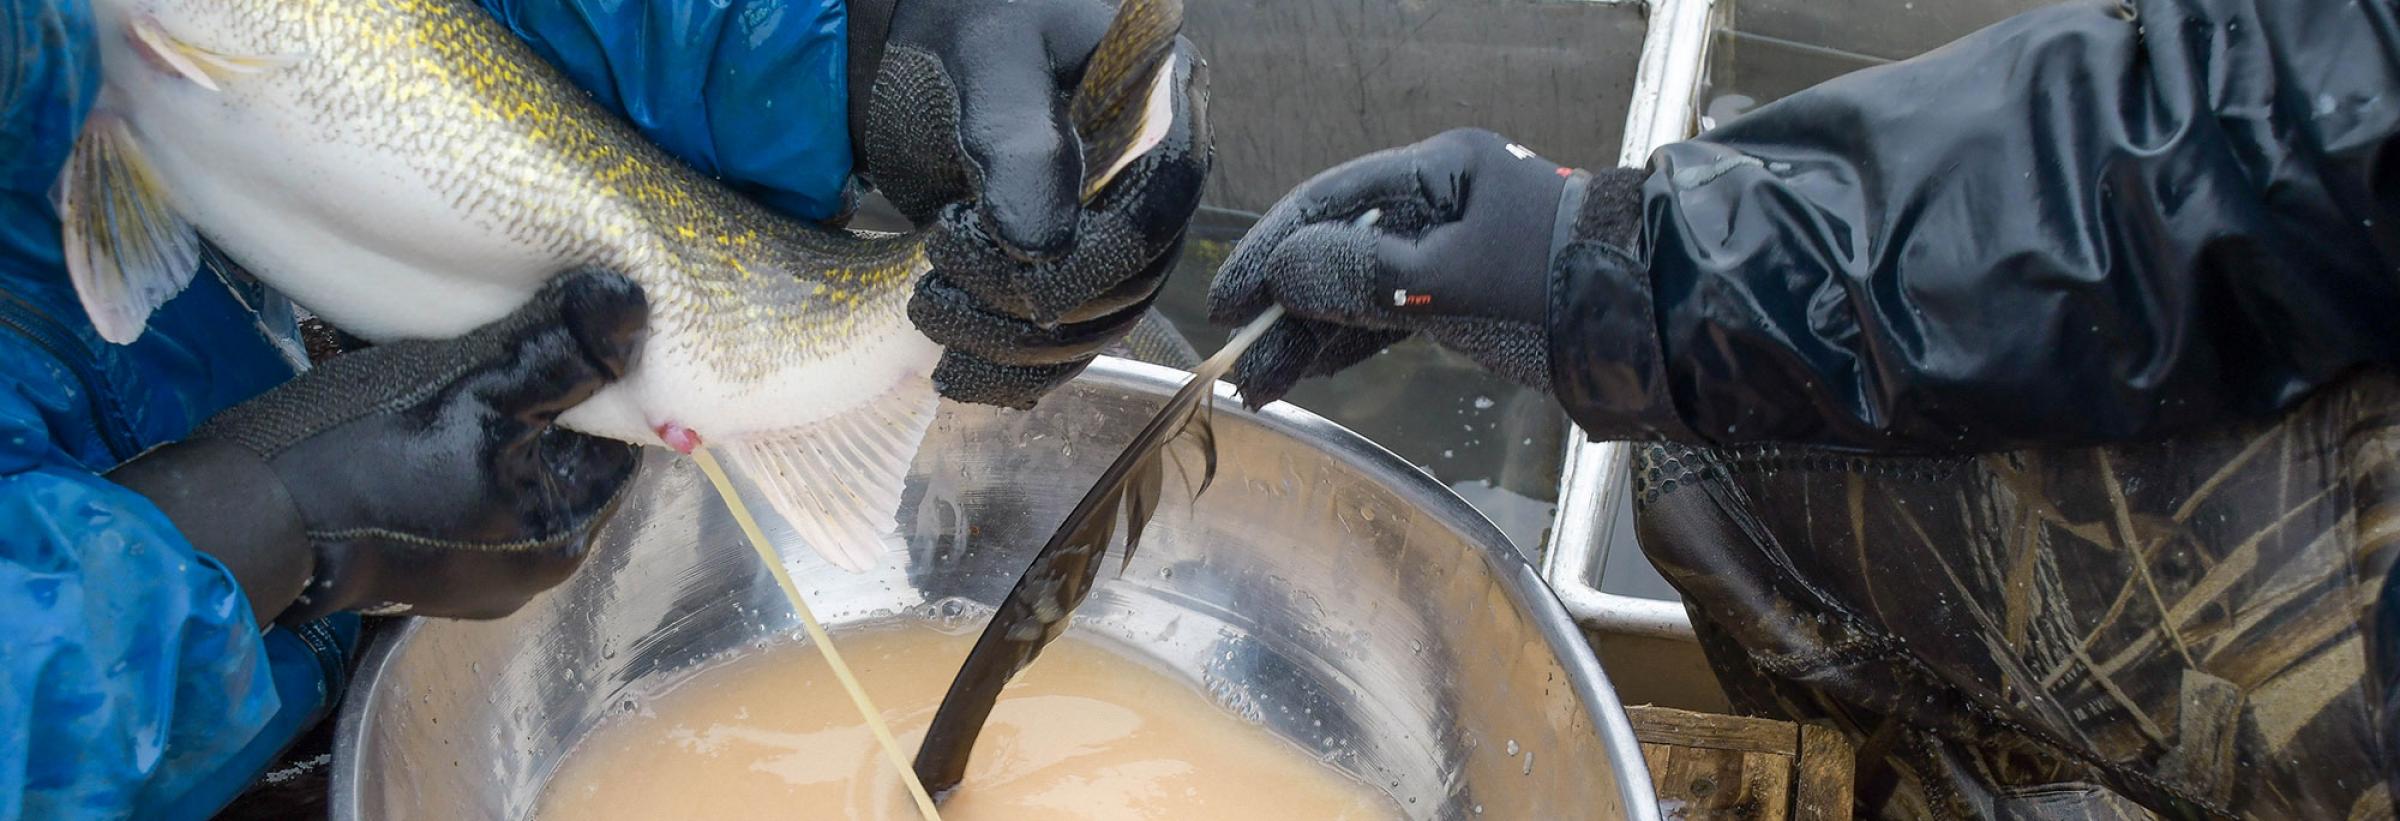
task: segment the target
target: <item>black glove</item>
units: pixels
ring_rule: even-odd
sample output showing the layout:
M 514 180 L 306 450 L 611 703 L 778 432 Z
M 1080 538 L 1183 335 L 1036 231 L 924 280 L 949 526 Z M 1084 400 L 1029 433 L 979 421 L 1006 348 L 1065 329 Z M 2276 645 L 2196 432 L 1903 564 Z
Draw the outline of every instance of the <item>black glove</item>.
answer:
M 1542 391 L 1550 389 L 1545 323 L 1552 256 L 1576 231 L 1583 196 L 1622 198 L 1614 232 L 1639 219 L 1632 211 L 1642 173 L 1629 169 L 1587 174 L 1560 166 L 1486 130 L 1460 129 L 1408 146 L 1370 154 L 1323 172 L 1278 202 L 1238 245 L 1211 285 L 1209 317 L 1218 324 L 1243 324 L 1271 305 L 1282 304 L 1291 313 L 1239 360 L 1231 377 L 1253 407 L 1279 399 L 1304 376 L 1330 375 L 1420 331 L 1505 378 Z
M 561 277 L 515 314 L 454 340 L 397 342 L 343 355 L 209 420 L 186 441 L 153 450 L 110 473 L 109 478 L 152 499 L 196 547 L 228 564 L 260 613 L 295 623 L 345 609 L 472 618 L 502 617 L 571 574 L 583 558 L 591 535 L 614 509 L 638 462 L 637 447 L 557 429 L 552 421 L 630 368 L 639 348 L 648 308 L 638 285 L 611 273 Z
M 1104 345 L 1130 331 L 1169 274 L 1211 162 L 1201 67 L 1188 42 L 1179 40 L 1174 124 L 1166 140 L 1124 171 L 1089 205 L 1077 202 L 1083 176 L 1080 144 L 1066 116 L 1070 96 L 1114 12 L 1098 0 L 861 0 L 850 5 L 852 130 L 864 176 L 914 222 L 931 230 L 927 248 L 934 273 L 921 281 L 909 314 L 923 332 L 948 349 L 933 378 L 944 395 L 956 400 L 1023 408 L 1081 371 Z

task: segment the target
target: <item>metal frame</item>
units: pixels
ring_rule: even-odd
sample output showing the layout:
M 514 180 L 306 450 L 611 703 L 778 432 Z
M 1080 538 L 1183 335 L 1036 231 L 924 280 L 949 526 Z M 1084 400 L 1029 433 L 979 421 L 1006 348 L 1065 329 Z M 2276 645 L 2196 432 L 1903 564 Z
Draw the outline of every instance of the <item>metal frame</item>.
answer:
M 1697 641 L 1689 616 L 1681 602 L 1609 594 L 1598 589 L 1611 532 L 1627 524 L 1613 515 L 1630 484 L 1630 447 L 1622 442 L 1596 443 L 1570 432 L 1551 542 L 1541 564 L 1541 572 L 1578 626 L 1597 632 Z M 1731 0 L 1655 0 L 1648 5 L 1649 19 L 1619 159 L 1620 166 L 1642 166 L 1656 148 L 1692 135 L 1714 33 Z

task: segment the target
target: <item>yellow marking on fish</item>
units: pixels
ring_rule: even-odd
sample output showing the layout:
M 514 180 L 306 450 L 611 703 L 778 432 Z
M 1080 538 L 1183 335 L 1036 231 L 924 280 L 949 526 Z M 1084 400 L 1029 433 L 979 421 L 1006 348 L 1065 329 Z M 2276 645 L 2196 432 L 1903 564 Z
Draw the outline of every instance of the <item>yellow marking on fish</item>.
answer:
M 235 4 L 235 42 L 211 43 L 231 53 L 285 53 L 307 56 L 275 74 L 275 82 L 292 84 L 321 140 L 390 147 L 474 222 L 577 263 L 621 271 L 640 283 L 651 300 L 653 323 L 681 329 L 697 360 L 731 382 L 766 379 L 796 363 L 840 354 L 860 328 L 904 328 L 907 299 L 925 260 L 913 238 L 866 239 L 780 217 L 676 162 L 568 82 L 484 10 L 463 0 L 248 0 Z

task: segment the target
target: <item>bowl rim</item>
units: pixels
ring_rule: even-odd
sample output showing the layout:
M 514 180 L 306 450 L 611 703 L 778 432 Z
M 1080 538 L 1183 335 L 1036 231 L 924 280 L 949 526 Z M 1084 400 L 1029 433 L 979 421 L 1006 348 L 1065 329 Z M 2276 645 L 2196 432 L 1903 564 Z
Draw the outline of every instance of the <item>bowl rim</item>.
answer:
M 1278 401 L 1246 416 L 1268 429 L 1323 444 L 1327 453 L 1373 478 L 1387 482 L 1417 484 L 1428 489 L 1427 512 L 1472 537 L 1488 569 L 1510 596 L 1526 609 L 1545 644 L 1559 661 L 1610 757 L 1626 818 L 1638 821 L 1658 821 L 1656 795 L 1625 709 L 1593 650 L 1535 566 L 1493 522 L 1425 470 L 1339 424 L 1294 405 Z M 329 778 L 328 815 L 336 821 L 360 819 L 358 749 L 364 742 L 365 720 L 375 709 L 376 683 L 396 652 L 421 627 L 421 619 L 411 617 L 377 635 L 362 655 L 337 714 Z M 1167 396 L 1191 379 L 1189 372 L 1110 356 L 1100 356 L 1075 381 L 1103 387 Z M 1214 386 L 1215 398 L 1223 407 L 1239 402 L 1233 386 L 1220 381 Z

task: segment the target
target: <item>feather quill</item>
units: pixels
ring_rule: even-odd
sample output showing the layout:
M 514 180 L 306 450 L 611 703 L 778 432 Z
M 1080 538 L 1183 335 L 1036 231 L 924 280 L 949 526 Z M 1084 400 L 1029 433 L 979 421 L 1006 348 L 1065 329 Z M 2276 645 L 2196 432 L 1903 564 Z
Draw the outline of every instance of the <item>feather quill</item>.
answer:
M 1176 392 L 1102 474 L 1035 557 L 995 613 L 967 657 L 931 723 L 914 763 L 914 771 L 939 801 L 960 785 L 973 747 L 1003 687 L 1061 633 L 1096 582 L 1107 547 L 1122 520 L 1126 538 L 1119 572 L 1128 564 L 1163 494 L 1166 452 L 1171 445 L 1187 441 L 1200 452 L 1203 468 L 1192 489 L 1195 501 L 1214 478 L 1217 454 L 1212 426 L 1214 385 L 1284 312 L 1279 305 L 1268 309 L 1195 370 L 1192 379 Z

